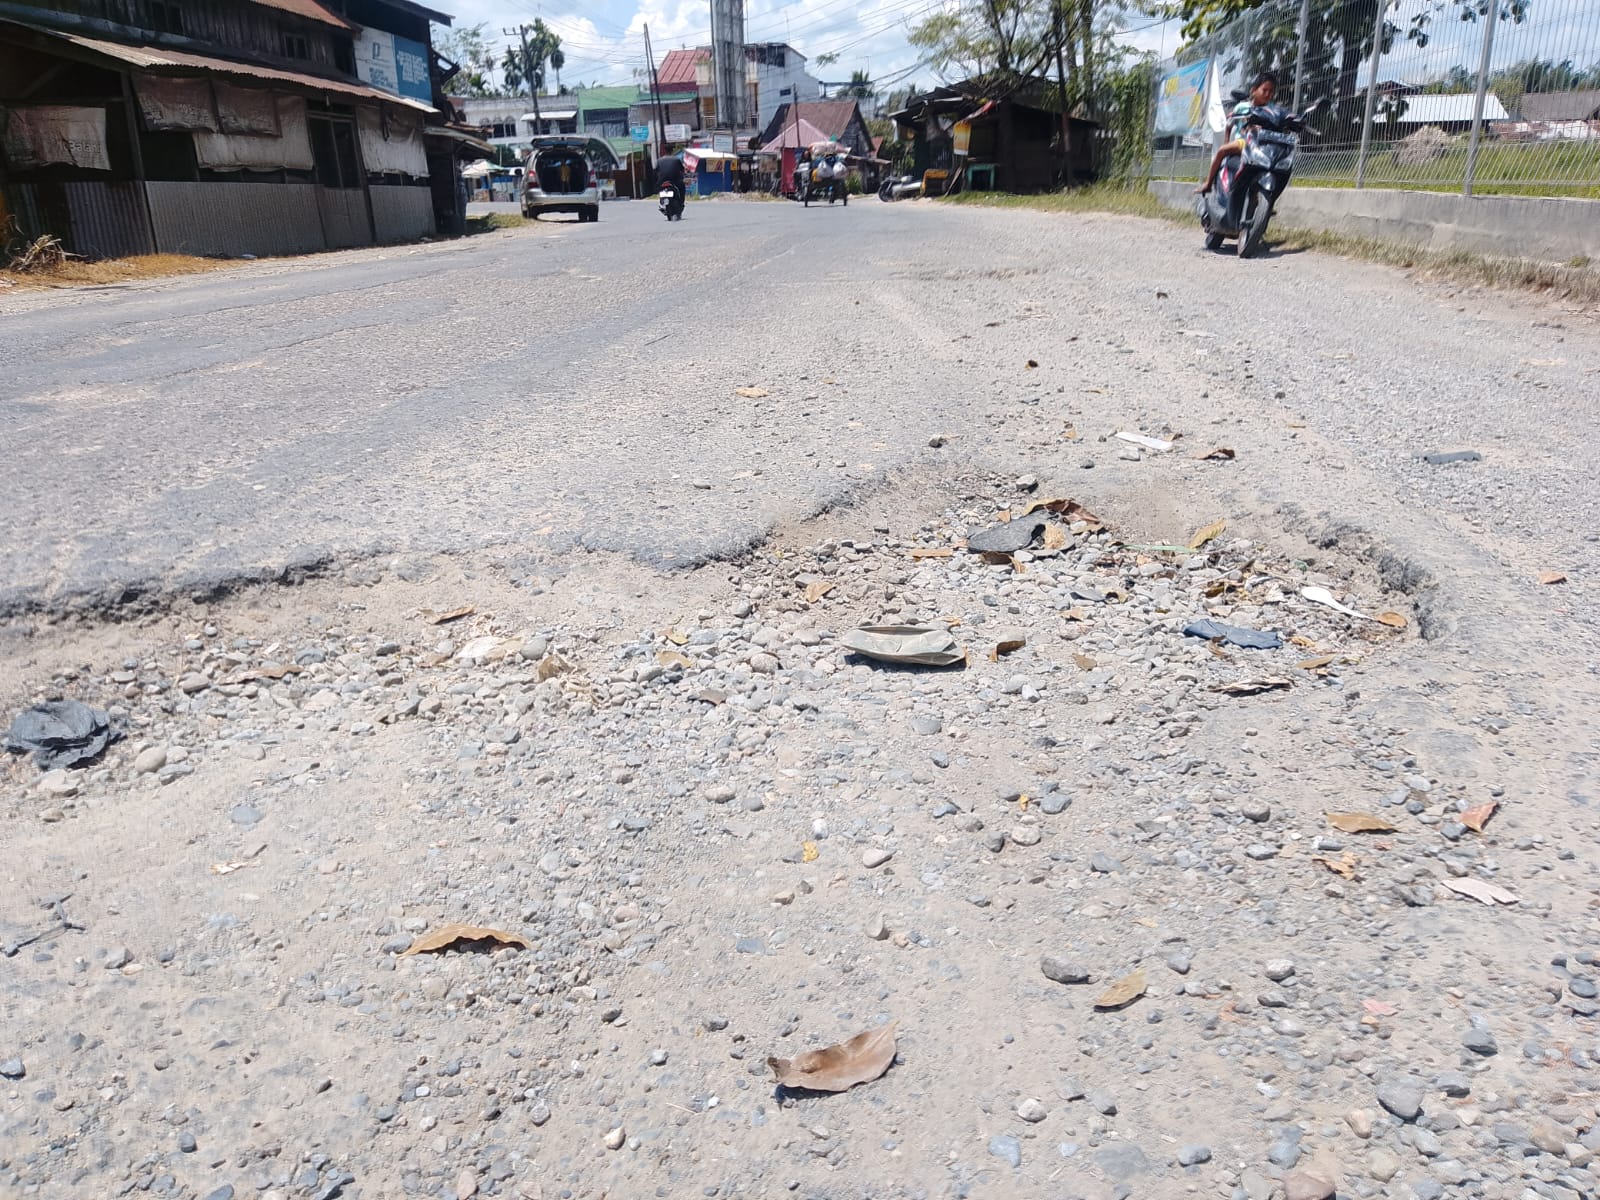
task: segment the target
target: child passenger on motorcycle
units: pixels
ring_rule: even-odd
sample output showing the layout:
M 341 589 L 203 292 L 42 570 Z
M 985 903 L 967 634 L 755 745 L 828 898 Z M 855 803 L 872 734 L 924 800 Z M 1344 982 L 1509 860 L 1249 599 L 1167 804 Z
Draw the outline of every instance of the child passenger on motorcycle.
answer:
M 1228 124 L 1230 139 L 1219 148 L 1214 156 L 1205 180 L 1195 191 L 1200 195 L 1208 193 L 1214 184 L 1222 164 L 1229 155 L 1242 154 L 1244 147 L 1244 138 L 1252 107 L 1270 105 L 1275 97 L 1278 78 L 1274 71 L 1264 70 L 1257 75 L 1252 83 L 1249 97 L 1235 105 L 1231 112 Z

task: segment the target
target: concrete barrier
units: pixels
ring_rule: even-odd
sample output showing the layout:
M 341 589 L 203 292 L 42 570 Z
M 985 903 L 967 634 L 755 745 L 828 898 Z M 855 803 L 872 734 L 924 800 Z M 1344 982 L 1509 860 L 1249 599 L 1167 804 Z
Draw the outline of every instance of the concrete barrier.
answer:
M 1410 245 L 1436 252 L 1461 251 L 1564 263 L 1580 258 L 1600 262 L 1600 200 L 1501 196 L 1464 197 L 1456 194 L 1390 189 L 1344 189 L 1291 186 L 1276 208 L 1273 225 L 1326 231 Z M 1194 182 L 1151 180 L 1150 191 L 1167 206 L 1192 212 Z

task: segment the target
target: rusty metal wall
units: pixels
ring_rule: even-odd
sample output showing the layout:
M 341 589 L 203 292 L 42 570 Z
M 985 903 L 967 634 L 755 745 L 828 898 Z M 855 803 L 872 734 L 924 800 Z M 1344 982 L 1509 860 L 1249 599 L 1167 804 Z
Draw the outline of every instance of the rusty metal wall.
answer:
M 320 210 L 326 248 L 335 249 L 369 246 L 373 241 L 364 191 L 358 188 L 338 189 L 317 186 L 316 199 Z
M 431 190 L 427 185 L 415 186 L 379 186 L 370 187 L 373 218 L 376 229 L 376 240 L 381 243 L 406 241 L 432 235 L 436 233 Z
M 9 185 L 6 189 L 6 204 L 24 235 L 34 237 L 50 234 L 59 238 L 70 253 L 93 259 L 149 254 L 154 251 L 143 189 L 137 182 L 74 181 Z
M 145 183 L 158 247 L 162 252 L 201 255 L 281 255 L 311 252 L 327 248 L 318 204 L 316 184 L 229 182 L 150 182 Z

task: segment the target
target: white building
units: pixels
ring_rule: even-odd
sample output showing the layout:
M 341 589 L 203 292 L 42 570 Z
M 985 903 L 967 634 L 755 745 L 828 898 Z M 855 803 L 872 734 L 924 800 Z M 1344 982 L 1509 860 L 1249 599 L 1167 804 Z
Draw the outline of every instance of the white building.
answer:
M 822 93 L 820 82 L 805 71 L 807 57 L 785 43 L 758 43 L 745 46 L 749 66 L 747 77 L 751 84 L 752 98 L 751 108 L 755 115 L 754 128 L 765 129 L 781 105 L 794 101 L 812 101 L 820 98 Z
M 572 95 L 541 95 L 538 100 L 542 126 L 536 128 L 532 99 L 526 96 L 477 98 L 463 97 L 450 98 L 463 124 L 485 128 L 490 144 L 505 147 L 519 154 L 529 149 L 533 134 L 573 133 L 577 131 L 577 103 Z

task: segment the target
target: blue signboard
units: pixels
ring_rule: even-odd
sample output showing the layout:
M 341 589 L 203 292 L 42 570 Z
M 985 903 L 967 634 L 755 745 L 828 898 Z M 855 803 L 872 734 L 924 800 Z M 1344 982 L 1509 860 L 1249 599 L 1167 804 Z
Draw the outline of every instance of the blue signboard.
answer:
M 648 125 L 636 125 L 630 127 L 630 135 L 633 142 L 644 144 L 650 142 L 650 131 Z
M 432 93 L 427 46 L 380 30 L 363 28 L 359 30 L 356 39 L 358 76 L 372 86 L 391 93 L 431 104 Z

